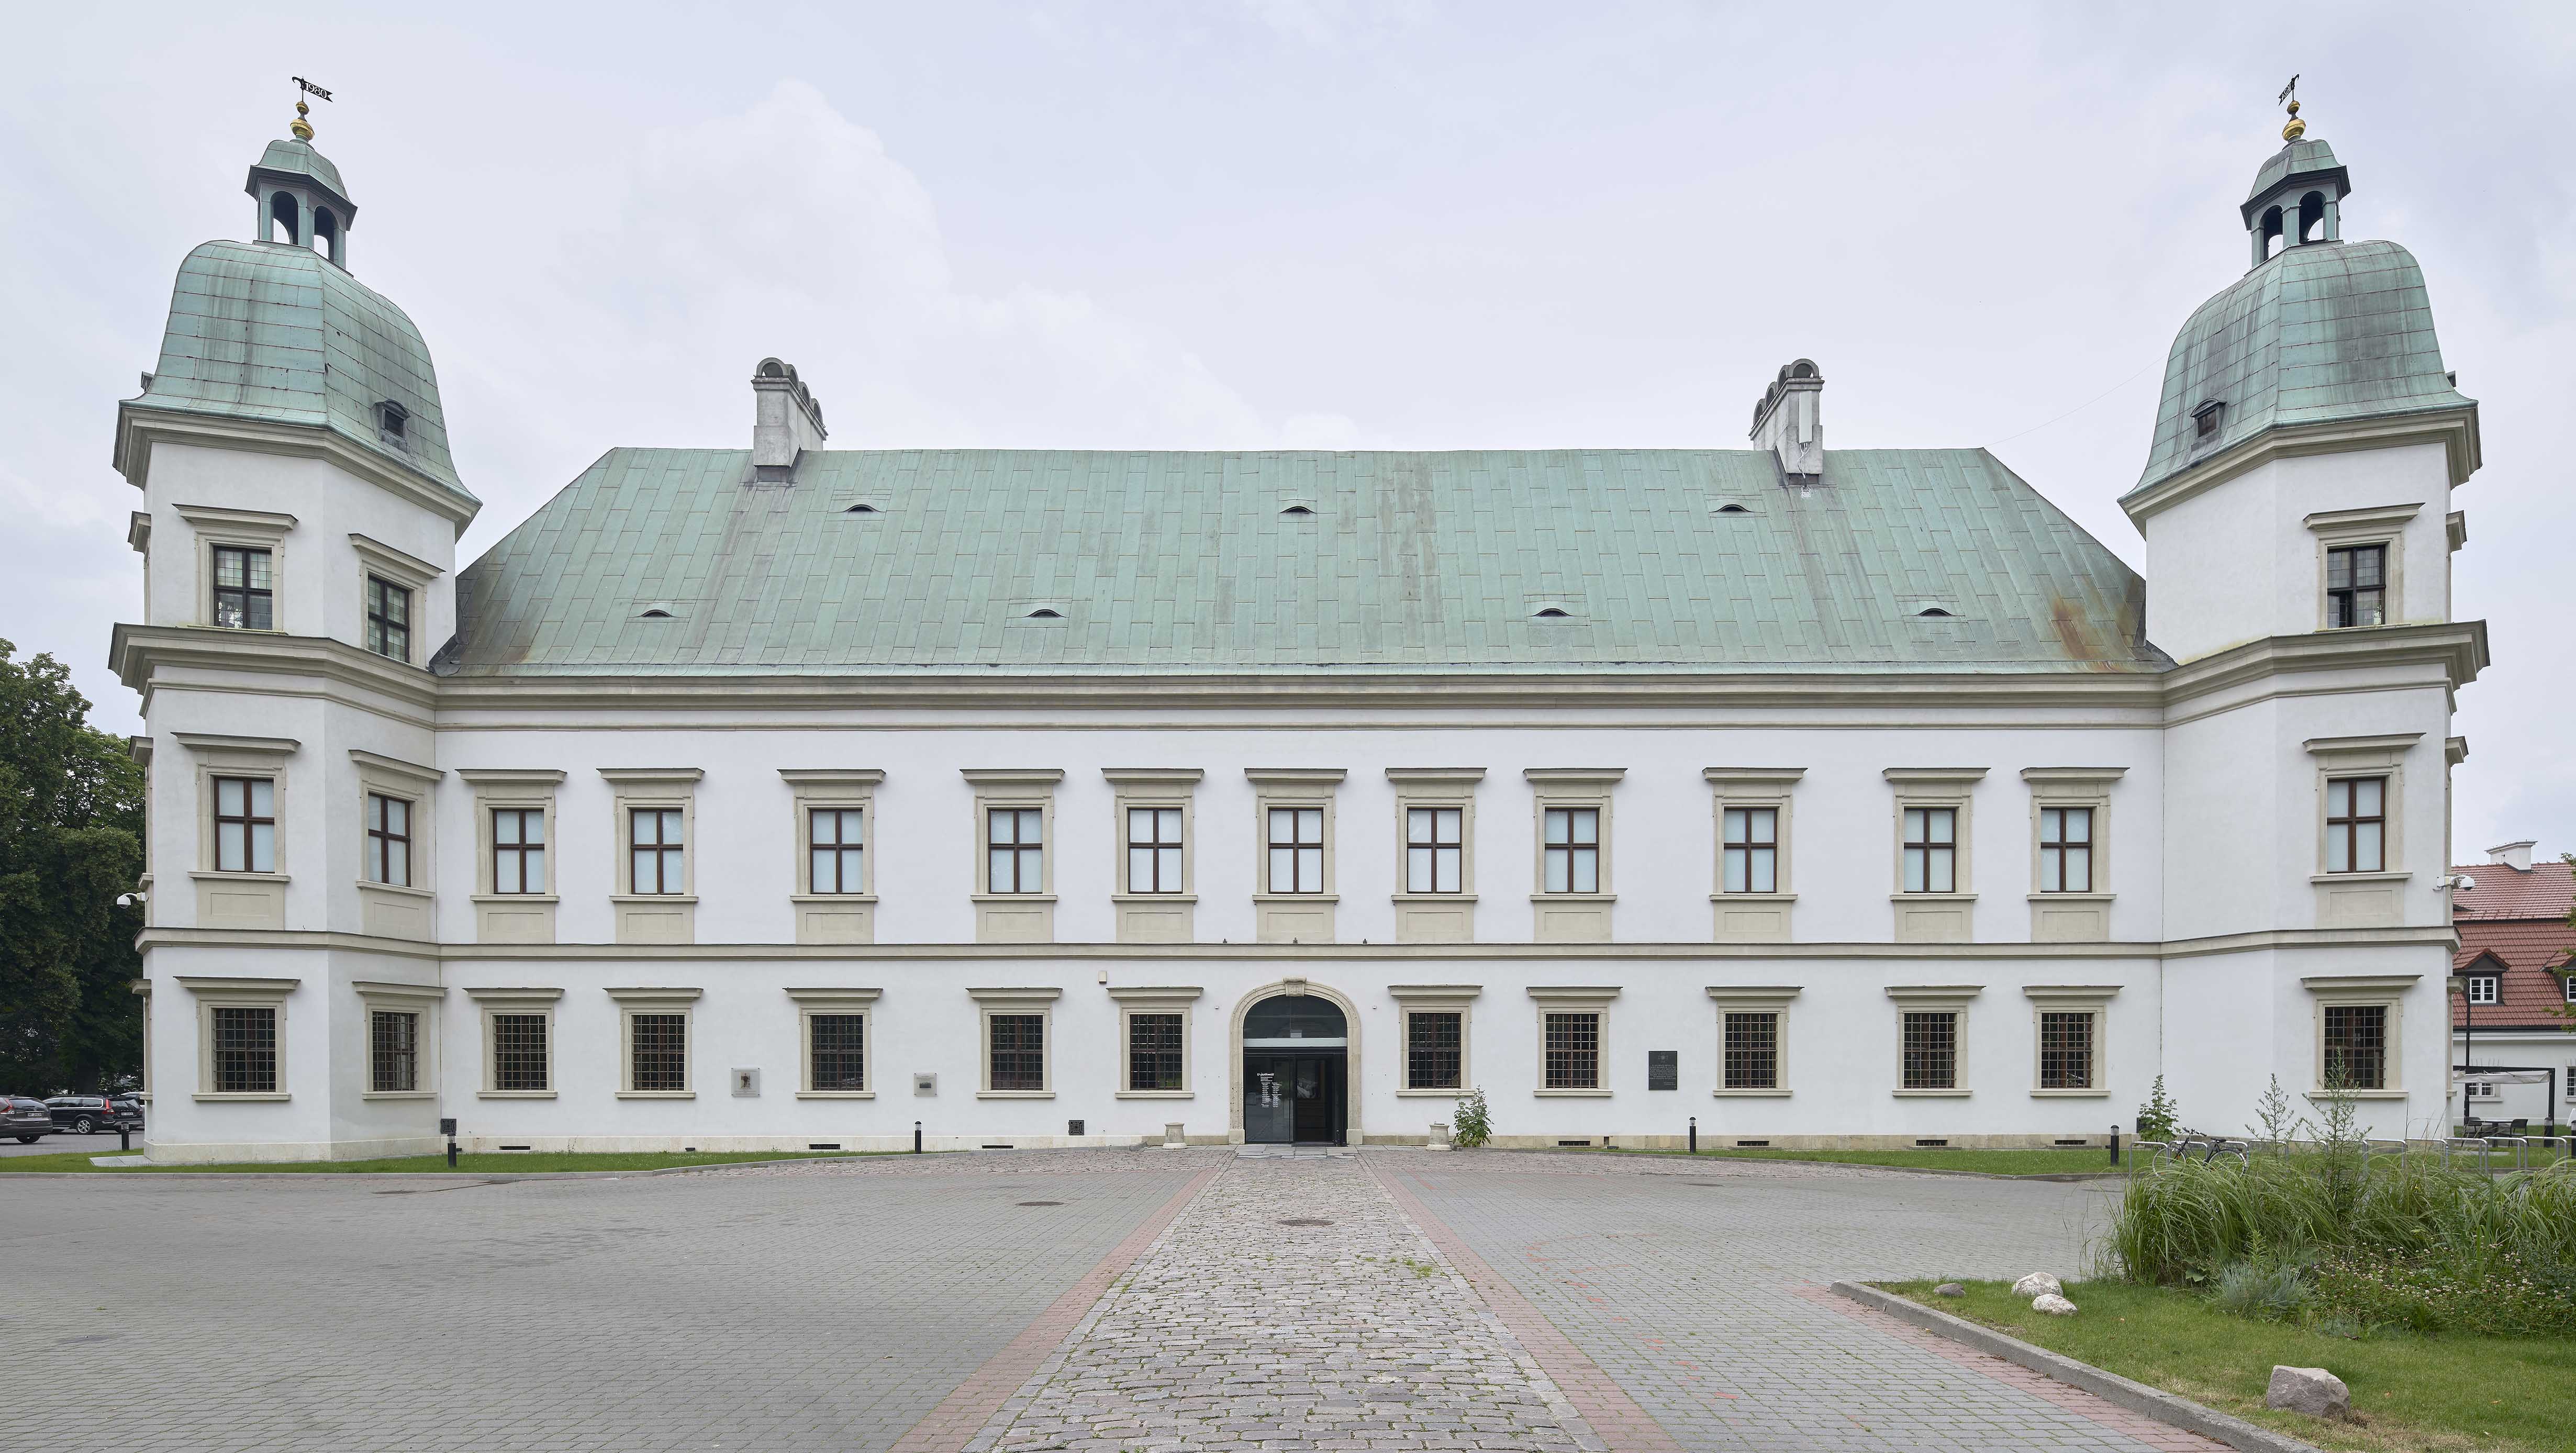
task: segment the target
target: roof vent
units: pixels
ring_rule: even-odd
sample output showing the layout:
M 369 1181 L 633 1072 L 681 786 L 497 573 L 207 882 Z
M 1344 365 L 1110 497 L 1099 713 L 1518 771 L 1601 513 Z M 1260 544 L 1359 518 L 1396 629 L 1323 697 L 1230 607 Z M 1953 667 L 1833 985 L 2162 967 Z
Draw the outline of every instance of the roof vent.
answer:
M 1317 513 L 1311 506 L 1301 503 L 1292 503 L 1280 509 L 1279 514 L 1283 517 L 1295 519 L 1313 519 Z
M 861 515 L 882 513 L 878 506 L 866 501 L 859 501 L 846 506 L 840 511 L 845 514 Z
M 1045 605 L 1039 605 L 1026 610 L 1024 618 L 1036 620 L 1050 620 L 1063 619 L 1063 612 L 1056 607 Z
M 1743 502 L 1735 499 L 1721 499 L 1712 502 L 1709 507 L 1710 514 L 1731 515 L 1743 515 L 1755 512 Z
M 1532 611 L 1532 619 L 1571 619 L 1573 613 L 1567 606 L 1557 603 L 1542 603 Z
M 386 441 L 399 444 L 407 438 L 408 409 L 398 401 L 385 400 L 377 403 L 375 407 L 380 433 Z
M 661 607 L 649 607 L 639 614 L 639 619 L 673 619 L 673 613 L 669 610 Z
M 1922 618 L 1951 618 L 1956 614 L 1948 609 L 1937 605 L 1928 605 L 1918 610 L 1915 614 Z

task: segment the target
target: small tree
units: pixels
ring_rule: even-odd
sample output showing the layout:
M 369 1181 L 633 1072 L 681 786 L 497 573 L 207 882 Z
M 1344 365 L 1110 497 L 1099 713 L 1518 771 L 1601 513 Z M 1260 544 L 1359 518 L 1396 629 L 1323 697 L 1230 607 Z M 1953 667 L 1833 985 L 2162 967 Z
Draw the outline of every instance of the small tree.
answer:
M 1460 1099 L 1453 1113 L 1452 1126 L 1452 1142 L 1458 1148 L 1480 1148 L 1488 1143 L 1491 1133 L 1488 1104 L 1483 1091 L 1479 1087 L 1470 1090 Z
M 2135 1126 L 2137 1136 L 2142 1139 L 2162 1142 L 2171 1140 L 2180 1124 L 2178 1106 L 2167 1095 L 2162 1075 L 2158 1074 L 2152 1083 L 2150 1096 L 2138 1111 Z
M 2268 1089 L 2258 1102 L 2257 1123 L 2247 1125 L 2248 1134 L 2279 1149 L 2295 1137 L 2306 1121 L 2294 1109 L 2292 1101 L 2275 1074 L 2271 1077 Z

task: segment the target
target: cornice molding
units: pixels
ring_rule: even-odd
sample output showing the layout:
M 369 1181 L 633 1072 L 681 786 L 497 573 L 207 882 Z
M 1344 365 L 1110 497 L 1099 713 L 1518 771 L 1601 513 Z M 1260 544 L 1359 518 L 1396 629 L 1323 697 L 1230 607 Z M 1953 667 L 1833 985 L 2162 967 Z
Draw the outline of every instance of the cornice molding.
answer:
M 120 403 L 113 464 L 136 489 L 146 488 L 153 445 L 160 443 L 319 459 L 454 523 L 460 532 L 479 512 L 480 504 L 462 498 L 424 477 L 373 454 L 324 426 L 258 421 L 161 409 L 130 400 Z
M 2437 443 L 2444 447 L 2451 486 L 2462 485 L 2483 464 L 2476 403 L 2410 414 L 2355 421 L 2348 420 L 2306 425 L 2274 426 L 2118 501 L 2133 523 L 2142 526 L 2150 517 L 2274 460 L 2331 453 Z
M 155 674 L 161 667 L 315 677 L 332 684 L 380 693 L 400 704 L 434 712 L 439 704 L 438 680 L 422 668 L 407 666 L 330 638 L 196 626 L 160 626 L 120 623 L 113 628 L 109 662 L 123 682 L 149 700 L 156 686 Z M 344 704 L 380 712 L 383 706 L 349 696 Z
M 2452 689 L 2472 682 L 2489 662 L 2485 621 L 2467 621 L 2356 628 L 2260 638 L 2186 663 L 2164 678 L 2164 697 L 2168 709 L 2265 677 L 2390 666 L 2436 665 Z

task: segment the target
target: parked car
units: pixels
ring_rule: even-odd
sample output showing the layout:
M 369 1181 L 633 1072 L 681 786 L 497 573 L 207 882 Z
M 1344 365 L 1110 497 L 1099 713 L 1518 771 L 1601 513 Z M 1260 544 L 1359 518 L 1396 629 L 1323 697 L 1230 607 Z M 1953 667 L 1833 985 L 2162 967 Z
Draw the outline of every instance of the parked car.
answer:
M 55 1096 L 45 1102 L 55 1128 L 75 1134 L 88 1134 L 98 1131 L 139 1130 L 143 1125 L 143 1118 L 138 1109 L 130 1104 L 120 1106 L 115 1102 L 99 1096 Z
M 13 1136 L 22 1143 L 33 1143 L 43 1136 L 54 1132 L 55 1126 L 50 1110 L 44 1102 L 27 1097 L 0 1097 L 0 1136 Z

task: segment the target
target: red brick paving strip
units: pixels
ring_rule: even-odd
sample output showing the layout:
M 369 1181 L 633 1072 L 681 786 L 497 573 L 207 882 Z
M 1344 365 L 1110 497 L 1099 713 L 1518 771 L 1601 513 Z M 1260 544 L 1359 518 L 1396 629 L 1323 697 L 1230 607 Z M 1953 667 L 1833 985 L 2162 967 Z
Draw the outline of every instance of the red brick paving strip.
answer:
M 1076 1329 L 1109 1288 L 1230 1162 L 1210 1166 L 1188 1182 L 1113 1249 L 1094 1268 L 1039 1315 L 1014 1340 L 986 1361 L 891 1447 L 890 1453 L 958 1453 L 977 1435 L 1038 1368 Z
M 1930 1352 L 2057 1407 L 2070 1411 L 2165 1453 L 2209 1453 L 2226 1445 L 2128 1410 L 2081 1389 L 1943 1337 L 1817 1286 L 1805 1285 L 1790 1288 L 1795 1294 L 1867 1325 L 1885 1335 Z
M 1540 1367 L 1614 1453 L 1682 1453 L 1680 1443 L 1514 1287 L 1492 1269 L 1393 1176 L 1379 1170 L 1363 1158 L 1362 1163 L 1482 1297 Z

